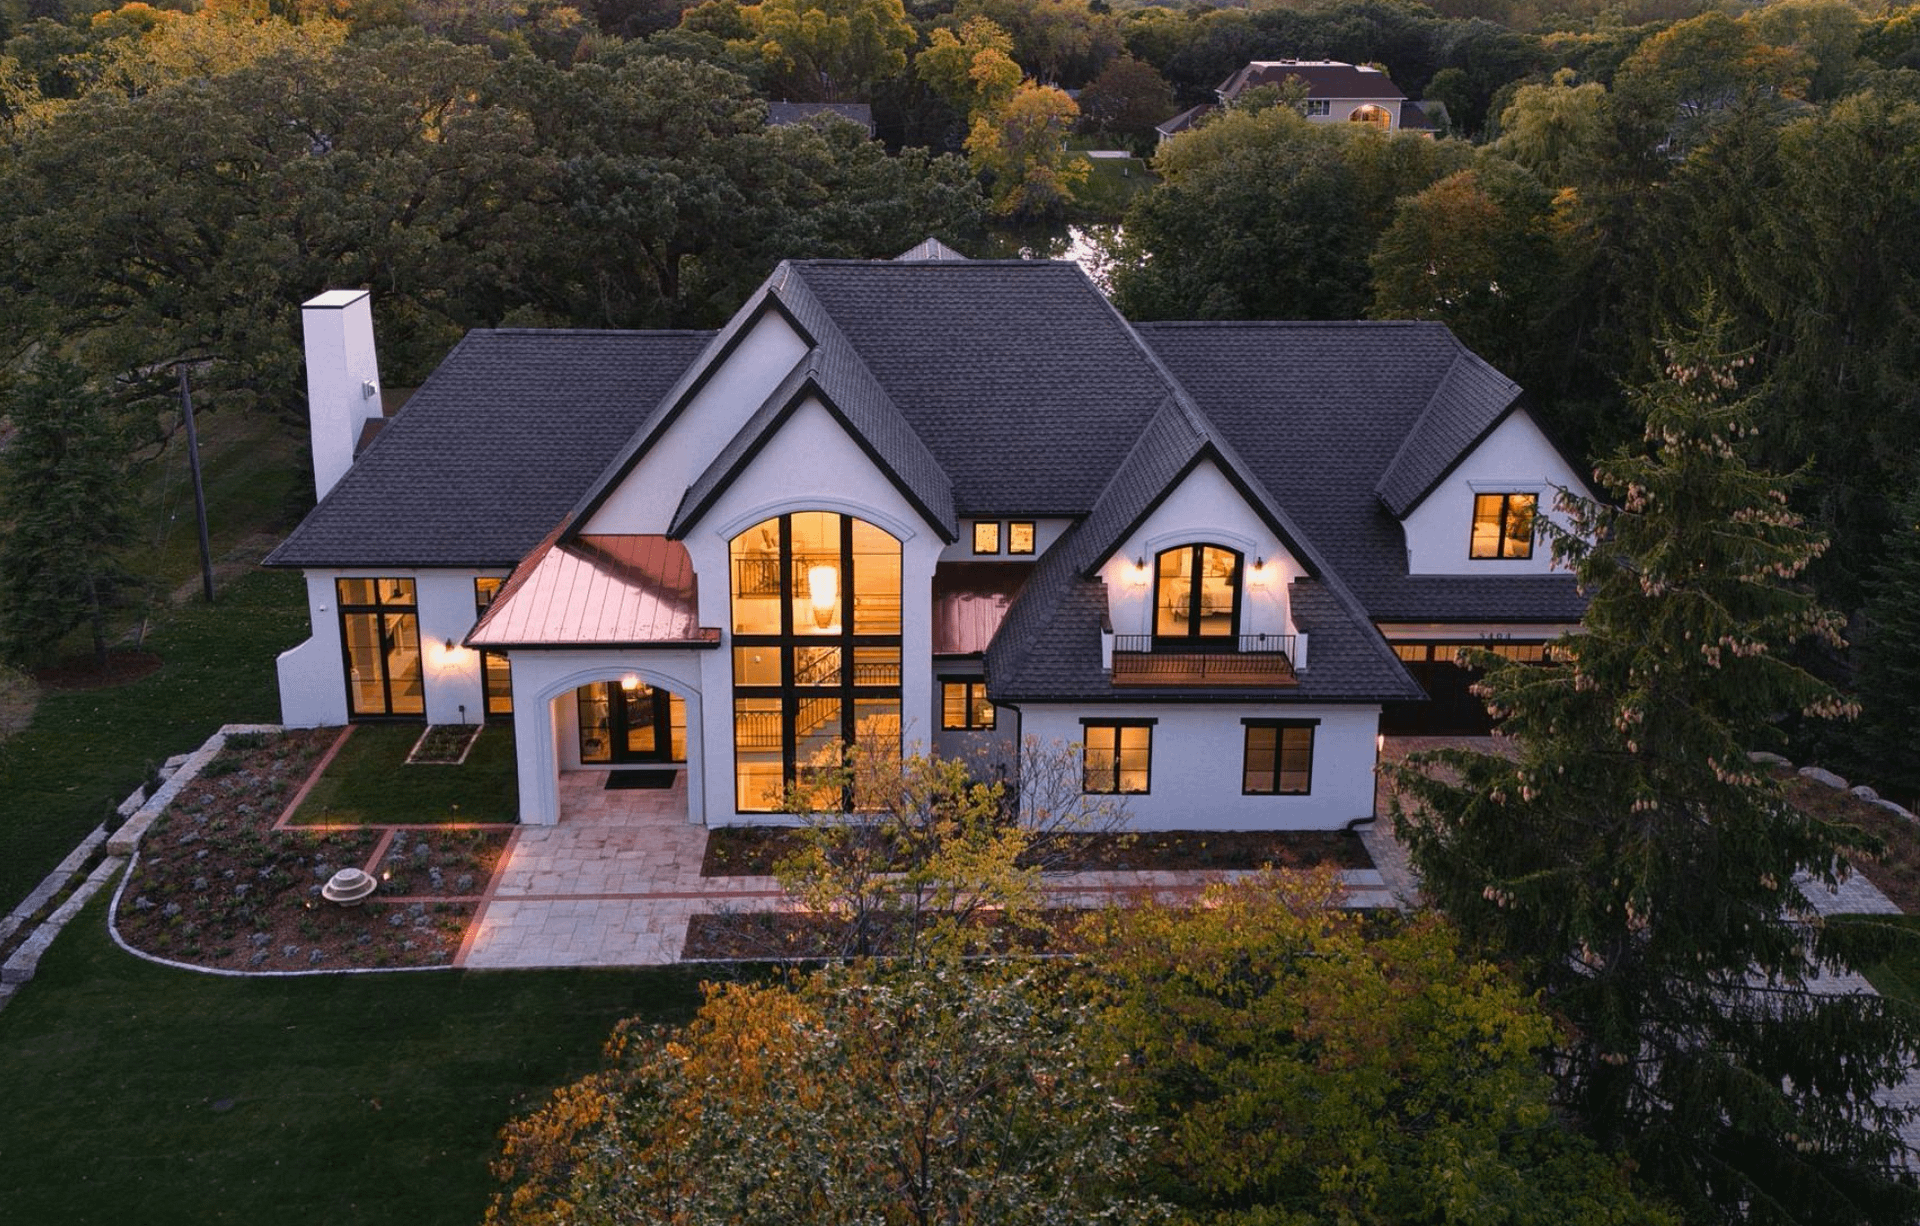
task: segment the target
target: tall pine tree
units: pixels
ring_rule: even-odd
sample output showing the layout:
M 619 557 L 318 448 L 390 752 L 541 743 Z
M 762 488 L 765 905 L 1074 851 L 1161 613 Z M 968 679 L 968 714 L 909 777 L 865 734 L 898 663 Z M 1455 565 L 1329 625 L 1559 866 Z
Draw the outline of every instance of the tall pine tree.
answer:
M 1631 1153 L 1651 1187 L 1673 1200 L 1689 1223 L 1887 1223 L 1920 1215 L 1920 1193 L 1899 1179 L 1901 1112 L 1874 1097 L 1914 1064 L 1920 1029 L 1911 1011 L 1879 998 L 1821 991 L 1820 979 L 1860 958 L 1875 935 L 1856 925 L 1821 925 L 1793 880 L 1797 870 L 1830 882 L 1857 836 L 1796 809 L 1748 758 L 1783 714 L 1848 715 L 1851 704 L 1783 656 L 1789 645 L 1810 636 L 1837 643 L 1837 621 L 1794 581 L 1824 545 L 1787 507 L 1780 481 L 1748 466 L 1740 454 L 1755 393 L 1740 389 L 1750 359 L 1725 351 L 1726 324 L 1710 301 L 1698 331 L 1670 345 L 1664 377 L 1635 392 L 1645 442 L 1604 462 L 1596 473 L 1618 505 L 1566 500 L 1577 530 L 1554 543 L 1592 603 L 1546 666 L 1506 666 L 1487 656 L 1484 692 L 1517 756 L 1450 751 L 1413 759 L 1396 776 L 1415 803 L 1397 815 L 1433 900 L 1496 956 L 1513 960 L 1568 1023 L 1573 1037 L 1555 1061 L 1564 1108 L 1603 1145 Z
M 1869 588 L 1868 632 L 1860 646 L 1859 691 L 1863 707 L 1862 736 L 1869 778 L 1910 805 L 1920 796 L 1920 491 L 1915 491 L 1894 508 L 1894 528 L 1882 539 L 1882 563 L 1875 583 Z
M 16 380 L 6 403 L 14 434 L 0 455 L 0 526 L 0 643 L 11 661 L 24 664 L 46 658 L 70 631 L 85 623 L 90 625 L 96 661 L 104 668 L 107 654 L 107 614 L 133 579 L 114 554 L 129 535 L 123 439 L 106 404 L 87 387 L 83 371 L 64 359 L 44 355 Z

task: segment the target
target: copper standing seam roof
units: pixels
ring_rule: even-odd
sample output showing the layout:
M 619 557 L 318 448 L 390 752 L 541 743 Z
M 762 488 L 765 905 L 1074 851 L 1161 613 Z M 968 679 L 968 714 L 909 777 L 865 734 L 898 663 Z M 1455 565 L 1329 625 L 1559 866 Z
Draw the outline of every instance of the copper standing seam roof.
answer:
M 517 567 L 501 594 L 466 639 L 467 646 L 479 649 L 584 646 L 718 646 L 720 631 L 698 626 L 696 578 L 685 545 L 659 535 L 584 535 L 565 545 L 556 545 L 557 532 Z

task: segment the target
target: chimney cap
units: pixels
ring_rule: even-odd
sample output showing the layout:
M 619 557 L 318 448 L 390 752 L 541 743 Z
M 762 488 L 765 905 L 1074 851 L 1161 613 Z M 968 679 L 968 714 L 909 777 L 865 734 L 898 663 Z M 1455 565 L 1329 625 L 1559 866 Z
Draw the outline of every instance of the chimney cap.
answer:
M 303 309 L 337 309 L 346 307 L 368 296 L 370 291 L 363 289 L 337 289 L 326 291 L 303 303 Z

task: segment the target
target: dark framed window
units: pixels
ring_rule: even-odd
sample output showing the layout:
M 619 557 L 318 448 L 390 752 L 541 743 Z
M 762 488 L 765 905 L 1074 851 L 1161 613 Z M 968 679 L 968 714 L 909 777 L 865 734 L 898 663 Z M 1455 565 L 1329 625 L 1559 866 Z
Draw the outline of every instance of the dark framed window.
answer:
M 351 717 L 424 717 L 423 673 L 415 583 L 411 578 L 338 578 L 335 586 Z
M 1526 559 L 1532 557 L 1537 495 L 1530 493 L 1481 493 L 1475 497 L 1470 549 L 1472 559 Z
M 1242 791 L 1244 795 L 1309 795 L 1311 787 L 1314 735 L 1318 720 L 1244 720 L 1245 737 Z
M 509 661 L 503 653 L 480 652 L 484 711 L 488 718 L 512 715 L 511 674 Z M 498 597 L 506 581 L 503 576 L 476 577 L 474 582 L 476 623 Z
M 1164 550 L 1156 556 L 1154 638 L 1164 645 L 1200 646 L 1214 644 L 1228 648 L 1235 644 L 1240 620 L 1242 554 L 1216 545 L 1197 543 Z
M 1036 524 L 1032 521 L 1011 521 L 1008 526 L 1008 541 L 1007 552 L 1011 555 L 1030 555 L 1036 552 Z
M 1090 794 L 1148 794 L 1150 787 L 1152 720 L 1101 720 L 1083 719 L 1083 792 Z
M 804 786 L 814 773 L 838 767 L 848 749 L 857 748 L 870 755 L 898 755 L 901 741 L 901 544 L 883 529 L 837 512 L 786 513 L 750 527 L 730 542 L 737 809 L 765 813 L 780 809 L 790 788 Z
M 996 710 L 987 697 L 985 681 L 980 678 L 944 679 L 942 683 L 942 730 L 993 730 L 996 722 Z
M 973 553 L 978 554 L 1000 554 L 1000 526 L 998 522 L 990 521 L 975 522 L 973 533 Z
M 1305 103 L 1305 114 L 1310 117 L 1317 116 L 1330 116 L 1331 110 L 1331 101 L 1327 99 L 1308 99 Z

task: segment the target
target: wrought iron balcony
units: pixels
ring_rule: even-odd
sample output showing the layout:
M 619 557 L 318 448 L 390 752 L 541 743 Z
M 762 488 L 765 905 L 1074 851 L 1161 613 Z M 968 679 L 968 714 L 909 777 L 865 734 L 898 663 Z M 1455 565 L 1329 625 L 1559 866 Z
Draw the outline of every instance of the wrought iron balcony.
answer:
M 1298 683 L 1293 661 L 1294 635 L 1252 634 L 1200 646 L 1157 640 L 1148 635 L 1115 635 L 1113 643 L 1111 677 L 1114 686 L 1286 686 Z

